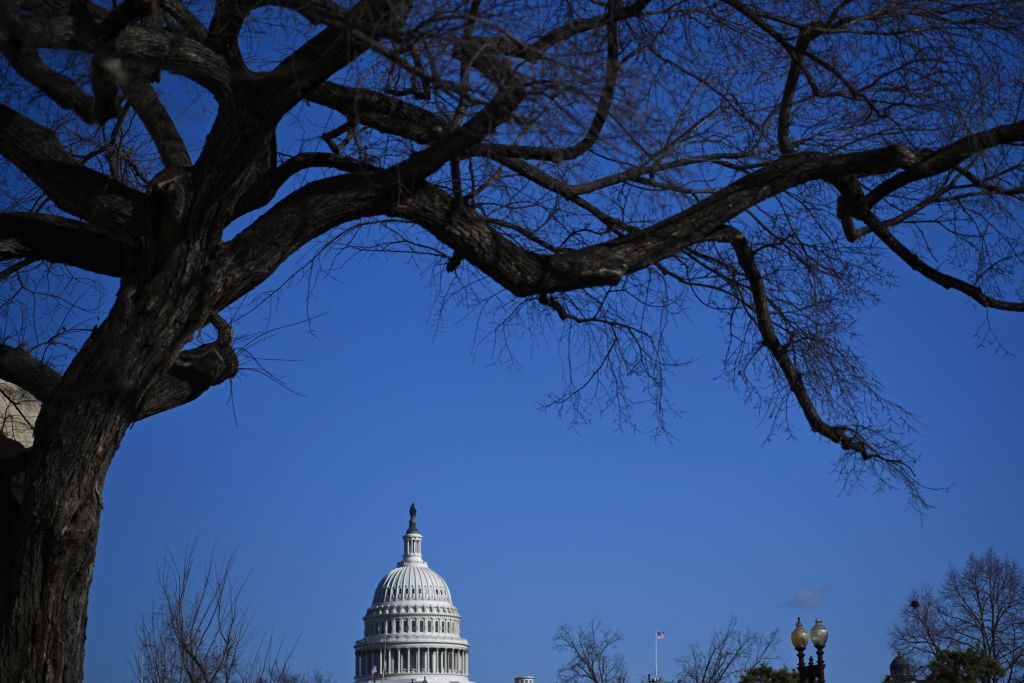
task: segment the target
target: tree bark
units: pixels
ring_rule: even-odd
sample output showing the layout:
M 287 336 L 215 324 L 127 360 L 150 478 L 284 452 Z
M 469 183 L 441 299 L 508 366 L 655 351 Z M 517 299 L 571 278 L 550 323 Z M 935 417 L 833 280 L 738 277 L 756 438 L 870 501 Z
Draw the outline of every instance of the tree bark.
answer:
M 148 390 L 155 385 L 161 397 L 167 398 L 166 388 L 159 386 L 179 357 L 180 349 L 195 330 L 201 328 L 211 314 L 204 301 L 209 291 L 199 276 L 207 259 L 198 245 L 180 248 L 176 258 L 170 258 L 155 276 L 144 282 L 124 282 L 108 319 L 94 331 L 40 412 L 26 470 L 25 492 L 12 523 L 0 541 L 0 681 L 16 683 L 82 681 L 88 597 L 96 551 L 105 475 L 128 427 L 146 411 Z

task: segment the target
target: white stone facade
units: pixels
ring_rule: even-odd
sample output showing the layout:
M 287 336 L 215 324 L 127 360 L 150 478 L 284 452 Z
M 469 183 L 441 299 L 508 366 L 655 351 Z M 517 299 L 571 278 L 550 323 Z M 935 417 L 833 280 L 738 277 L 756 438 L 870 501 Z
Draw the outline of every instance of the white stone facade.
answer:
M 469 642 L 461 637 L 461 618 L 452 601 L 450 591 L 444 579 L 429 567 L 422 557 L 422 537 L 416 526 L 414 505 L 410 510 L 410 525 L 403 538 L 404 552 L 402 560 L 378 584 L 370 607 L 364 617 L 364 637 L 355 643 L 355 683 L 363 683 L 383 679 L 396 683 L 469 683 Z

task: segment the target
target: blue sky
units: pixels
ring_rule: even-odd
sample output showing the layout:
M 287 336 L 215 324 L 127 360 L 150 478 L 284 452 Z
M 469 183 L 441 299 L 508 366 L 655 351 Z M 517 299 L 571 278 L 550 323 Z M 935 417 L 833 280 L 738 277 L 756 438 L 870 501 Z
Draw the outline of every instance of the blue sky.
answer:
M 844 491 L 831 470 L 837 452 L 796 421 L 795 438 L 768 438 L 767 428 L 720 375 L 721 337 L 716 321 L 697 309 L 671 333 L 675 353 L 696 361 L 673 374 L 671 396 L 682 414 L 671 420 L 672 441 L 618 429 L 602 415 L 577 428 L 536 406 L 561 383 L 558 349 L 523 343 L 517 371 L 492 363 L 471 319 L 434 325 L 434 296 L 429 280 L 399 258 L 354 262 L 314 291 L 315 335 L 298 328 L 283 331 L 255 348 L 287 382 L 290 391 L 255 373 L 244 373 L 229 390 L 221 386 L 188 406 L 135 425 L 110 470 L 89 612 L 86 681 L 127 681 L 135 625 L 155 599 L 157 566 L 168 551 L 178 556 L 194 541 L 200 555 L 236 553 L 258 625 L 291 645 L 293 669 L 321 668 L 349 681 L 354 642 L 377 581 L 399 558 L 408 505 L 417 502 L 426 559 L 449 583 L 471 645 L 471 677 L 482 683 L 509 683 L 516 674 L 534 674 L 539 683 L 551 683 L 562 657 L 550 648 L 555 628 L 596 618 L 624 634 L 622 646 L 635 681 L 653 670 L 653 632 L 662 629 L 661 671 L 675 674 L 675 657 L 735 616 L 743 627 L 780 630 L 779 662 L 793 660 L 785 639 L 796 617 L 823 617 L 831 632 L 828 654 L 831 681 L 880 681 L 888 666 L 887 634 L 908 591 L 923 582 L 937 582 L 951 565 L 989 547 L 1024 562 L 1024 526 L 1020 514 L 1024 363 L 1024 320 L 995 314 L 989 318 L 1007 352 L 981 347 L 975 332 L 986 318 L 973 304 L 904 273 L 902 286 L 860 320 L 865 354 L 892 394 L 919 416 L 920 477 L 925 483 L 950 489 L 930 495 L 935 508 L 923 518 L 908 508 L 901 492 Z M 305 290 L 300 286 L 283 294 L 273 319 L 284 324 L 305 314 Z

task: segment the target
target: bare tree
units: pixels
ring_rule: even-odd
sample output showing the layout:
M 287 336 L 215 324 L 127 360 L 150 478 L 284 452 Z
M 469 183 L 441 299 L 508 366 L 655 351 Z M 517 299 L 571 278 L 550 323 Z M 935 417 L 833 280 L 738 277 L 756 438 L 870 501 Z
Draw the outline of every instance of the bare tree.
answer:
M 604 627 L 599 621 L 593 620 L 584 626 L 574 628 L 564 624 L 558 629 L 553 639 L 553 645 L 556 650 L 568 654 L 570 658 L 559 668 L 556 683 L 627 683 L 628 671 L 623 655 L 615 650 L 622 639 L 621 633 Z
M 677 659 L 680 670 L 680 681 L 684 683 L 724 683 L 737 681 L 749 671 L 767 664 L 769 657 L 769 653 L 776 643 L 778 633 L 776 629 L 767 634 L 747 629 L 739 630 L 736 617 L 731 617 L 724 629 L 714 631 L 706 645 L 691 644 L 689 652 Z
M 909 421 L 858 357 L 854 320 L 895 282 L 895 265 L 996 311 L 1023 312 L 1020 202 L 1024 187 L 1024 123 L 1017 108 L 1024 77 L 1023 0 L 848 0 L 681 2 L 670 0 L 212 0 L 207 4 L 174 0 L 1 0 L 0 5 L 0 306 L 0 376 L 40 403 L 31 444 L 0 438 L 0 680 L 79 680 L 82 675 L 86 613 L 106 473 L 130 425 L 195 399 L 240 370 L 235 334 L 269 277 L 285 265 L 368 252 L 399 252 L 433 266 L 441 290 L 492 317 L 498 352 L 512 323 L 559 336 L 568 359 L 565 390 L 551 404 L 574 413 L 593 406 L 628 419 L 635 400 L 650 399 L 660 420 L 666 408 L 665 372 L 675 358 L 662 333 L 685 305 L 703 305 L 720 314 L 727 374 L 777 429 L 790 429 L 791 413 L 837 448 L 837 469 L 849 480 L 901 487 L 923 505 L 905 436 Z M 179 126 L 183 116 L 206 113 L 208 128 Z
M 138 628 L 133 663 L 135 678 L 141 683 L 319 683 L 328 683 L 329 677 L 319 672 L 303 676 L 288 671 L 287 660 L 275 646 L 271 637 L 258 635 L 251 612 L 244 596 L 245 581 L 237 580 L 233 555 L 220 563 L 211 557 L 205 567 L 196 567 L 194 546 L 187 550 L 180 563 L 169 557 L 164 560 L 159 572 L 160 595 L 152 611 L 144 616 Z
M 945 654 L 972 652 L 984 659 L 994 662 L 1002 671 L 1002 675 L 987 674 L 984 683 L 1019 683 L 1024 680 L 1024 575 L 1019 564 L 1008 558 L 1000 558 L 991 548 L 980 556 L 971 554 L 962 568 L 951 568 L 938 590 L 926 585 L 912 592 L 902 610 L 899 624 L 889 633 L 892 647 L 909 658 L 923 676 L 932 661 L 942 661 Z

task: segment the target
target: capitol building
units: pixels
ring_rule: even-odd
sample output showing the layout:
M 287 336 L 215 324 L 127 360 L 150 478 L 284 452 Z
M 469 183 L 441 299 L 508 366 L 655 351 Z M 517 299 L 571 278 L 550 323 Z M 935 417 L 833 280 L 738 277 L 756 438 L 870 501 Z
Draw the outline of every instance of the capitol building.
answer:
M 461 617 L 453 602 L 448 585 L 440 575 L 429 567 L 422 554 L 423 537 L 416 526 L 416 509 L 414 504 L 410 509 L 410 523 L 403 537 L 404 551 L 401 561 L 382 578 L 376 588 L 371 605 L 364 614 L 364 636 L 355 642 L 355 683 L 365 683 L 385 679 L 398 683 L 471 683 L 469 676 L 469 642 L 461 636 Z M 532 679 L 521 677 L 516 682 L 532 683 Z

